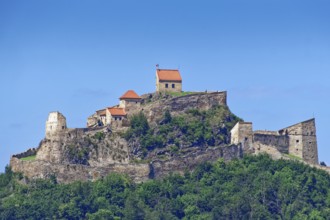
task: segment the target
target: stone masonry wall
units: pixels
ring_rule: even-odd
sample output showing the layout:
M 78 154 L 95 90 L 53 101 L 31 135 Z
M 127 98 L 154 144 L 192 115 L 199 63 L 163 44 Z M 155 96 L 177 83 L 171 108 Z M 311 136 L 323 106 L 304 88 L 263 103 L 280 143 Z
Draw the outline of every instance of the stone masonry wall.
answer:
M 46 137 L 49 138 L 55 135 L 59 132 L 63 131 L 68 128 L 67 127 L 66 122 L 66 118 L 59 112 L 50 112 L 48 118 L 46 122 Z
M 159 82 L 159 84 L 157 84 L 157 91 L 160 92 L 181 92 L 182 90 L 182 83 L 176 82 Z M 166 88 L 166 83 L 168 86 L 168 88 Z M 174 88 L 172 88 L 172 85 L 174 85 Z
M 317 145 L 316 132 L 315 119 L 311 119 L 294 125 L 280 130 L 281 133 L 286 133 L 289 137 L 289 153 L 297 156 L 301 158 L 305 161 L 309 163 L 316 164 L 318 164 L 318 154 Z
M 260 146 L 267 146 L 272 147 L 278 150 L 279 152 L 287 154 L 289 153 L 289 137 L 284 135 L 284 136 L 275 135 L 271 135 L 254 133 L 253 137 L 254 141 L 253 146 L 258 150 L 260 150 Z
M 289 154 L 291 154 L 301 158 L 303 158 L 303 149 L 302 132 L 302 128 L 300 124 L 298 124 L 287 128 L 283 129 L 285 134 L 286 133 L 289 137 Z
M 252 153 L 253 151 L 253 138 L 252 123 L 248 122 L 238 122 L 233 128 L 231 131 L 231 143 L 234 144 L 242 144 L 244 151 Z
M 13 155 L 13 157 L 20 158 L 18 159 L 23 158 L 36 155 L 37 151 L 35 148 L 32 148 L 28 149 L 28 150 L 24 152 L 19 154 Z
M 306 162 L 314 164 L 319 164 L 318 157 L 317 141 L 316 136 L 316 131 L 315 120 L 308 120 L 310 121 L 303 122 L 302 125 L 303 137 L 302 135 L 303 149 L 303 157 Z
M 94 167 L 82 165 L 74 164 L 63 164 L 53 163 L 46 161 L 39 160 L 31 161 L 23 161 L 17 158 L 12 157 L 10 163 L 11 167 L 14 172 L 21 172 L 26 176 L 31 179 L 44 178 L 48 178 L 53 175 L 54 175 L 59 183 L 69 183 L 75 181 L 93 181 L 114 172 L 116 173 L 120 173 L 129 175 L 135 182 L 142 182 L 147 180 L 150 172 L 149 164 L 114 164 L 103 167 Z

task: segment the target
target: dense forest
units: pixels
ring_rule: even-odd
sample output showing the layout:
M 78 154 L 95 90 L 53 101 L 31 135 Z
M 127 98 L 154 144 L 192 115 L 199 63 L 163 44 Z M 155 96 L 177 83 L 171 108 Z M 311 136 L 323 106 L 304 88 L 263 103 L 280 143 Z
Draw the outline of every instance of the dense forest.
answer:
M 282 160 L 275 161 L 265 154 L 260 156 L 247 156 L 242 159 L 224 163 L 221 159 L 214 163 L 203 163 L 192 172 L 187 172 L 182 176 L 173 174 L 161 180 L 152 180 L 138 184 L 133 183 L 127 176 L 112 174 L 95 182 L 77 182 L 70 184 L 58 184 L 55 177 L 47 180 L 27 180 L 19 174 L 13 173 L 8 166 L 5 173 L 0 175 L 0 219 L 298 219 L 330 219 L 330 176 L 325 172 L 294 161 Z

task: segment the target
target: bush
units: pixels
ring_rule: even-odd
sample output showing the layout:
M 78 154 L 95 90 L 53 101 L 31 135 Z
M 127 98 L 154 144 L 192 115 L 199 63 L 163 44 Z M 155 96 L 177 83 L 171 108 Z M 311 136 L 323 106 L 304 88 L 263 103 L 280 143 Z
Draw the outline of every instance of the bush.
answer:
M 146 117 L 142 112 L 132 116 L 130 119 L 130 124 L 131 124 L 130 128 L 126 133 L 124 136 L 125 136 L 125 138 L 129 140 L 130 138 L 135 137 L 140 137 L 138 136 L 146 135 L 150 128 Z

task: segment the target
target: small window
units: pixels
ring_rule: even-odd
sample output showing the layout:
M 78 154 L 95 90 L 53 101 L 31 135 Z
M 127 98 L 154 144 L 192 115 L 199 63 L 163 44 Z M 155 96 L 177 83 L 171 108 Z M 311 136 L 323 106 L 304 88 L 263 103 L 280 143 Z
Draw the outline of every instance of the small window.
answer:
M 298 151 L 298 148 L 295 150 Z
M 137 104 L 139 102 L 134 102 Z
M 311 135 L 314 135 L 313 131 L 312 133 L 311 131 Z
M 168 88 L 168 84 L 165 84 L 165 88 Z
M 62 130 L 63 129 L 66 127 L 62 126 Z
M 299 140 L 296 140 L 296 143 L 299 143 Z
M 172 88 L 175 88 L 175 84 L 172 84 Z
M 52 126 L 50 126 L 50 130 L 52 130 Z

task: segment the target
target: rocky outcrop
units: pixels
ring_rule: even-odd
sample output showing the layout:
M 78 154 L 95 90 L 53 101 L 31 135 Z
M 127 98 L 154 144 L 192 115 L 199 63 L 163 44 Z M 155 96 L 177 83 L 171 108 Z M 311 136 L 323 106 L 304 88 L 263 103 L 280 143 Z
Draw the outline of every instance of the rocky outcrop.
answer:
M 108 126 L 96 129 L 69 129 L 42 141 L 38 149 L 36 159 L 58 164 L 79 164 L 100 167 L 107 166 L 111 164 L 118 163 L 126 164 L 129 162 L 128 147 L 127 143 L 118 132 L 112 130 Z
M 167 160 L 156 160 L 151 162 L 151 166 L 150 175 L 151 178 L 161 178 L 171 173 L 178 173 L 182 174 L 186 171 L 189 171 L 193 169 L 198 165 L 206 161 L 210 162 L 214 162 L 220 158 L 224 158 L 224 161 L 228 161 L 239 158 L 242 158 L 243 152 L 241 145 L 230 145 L 232 146 L 218 147 L 213 148 L 201 149 L 197 148 L 192 152 L 180 157 L 175 157 L 171 159 Z
M 172 158 L 168 160 L 155 160 L 149 163 L 130 163 L 128 164 L 116 163 L 105 166 L 91 166 L 76 164 L 55 163 L 42 160 L 24 161 L 12 156 L 10 163 L 13 171 L 22 173 L 27 177 L 31 179 L 55 177 L 59 183 L 69 183 L 75 181 L 94 181 L 111 173 L 119 173 L 126 174 L 136 182 L 142 182 L 152 178 L 161 178 L 171 173 L 177 173 L 182 174 L 186 171 L 190 171 L 198 165 L 206 161 L 212 162 L 222 158 L 226 161 L 229 161 L 236 158 L 240 158 L 244 155 L 240 145 L 231 145 L 231 146 L 202 149 L 197 148 L 191 149 L 189 154 Z
M 160 178 L 171 172 L 175 172 L 182 173 L 195 167 L 199 164 L 205 161 L 215 161 L 219 158 L 224 158 L 225 161 L 241 157 L 243 153 L 241 145 L 234 145 L 225 147 L 224 145 L 216 147 L 202 146 L 190 146 L 182 147 L 180 154 L 169 154 L 166 160 L 160 160 L 157 153 L 152 157 L 147 158 L 152 163 L 134 163 L 138 159 L 128 143 L 123 137 L 127 128 L 120 126 L 110 126 L 97 126 L 93 128 L 73 129 L 61 129 L 48 135 L 40 144 L 37 150 L 33 151 L 33 155 L 36 155 L 35 160 L 29 161 L 21 160 L 20 158 L 31 155 L 30 151 L 21 156 L 12 156 L 10 164 L 14 172 L 22 172 L 28 178 L 47 178 L 51 176 L 55 176 L 58 182 L 66 183 L 78 180 L 88 181 L 97 179 L 113 172 L 123 173 L 129 175 L 134 181 L 139 182 L 147 180 L 149 178 Z M 147 117 L 152 126 L 156 126 L 160 119 L 164 116 L 164 112 L 168 110 L 174 115 L 186 114 L 189 109 L 207 110 L 220 105 L 226 105 L 226 92 L 216 92 L 214 93 L 196 93 L 177 97 L 156 93 L 143 96 L 141 106 L 130 113 L 133 114 L 142 111 Z M 225 122 L 221 122 L 219 130 Z
M 132 111 L 132 114 L 143 111 L 148 118 L 149 122 L 157 122 L 163 115 L 166 110 L 169 110 L 173 115 L 177 115 L 182 114 L 189 109 L 208 110 L 214 107 L 222 105 L 227 105 L 227 92 L 213 92 L 209 93 L 205 92 L 199 93 L 195 93 L 177 97 L 174 97 L 169 94 L 154 93 L 150 94 L 144 95 L 142 97 L 141 107 Z

